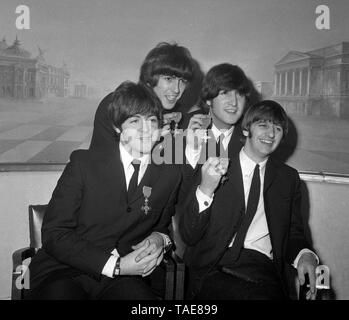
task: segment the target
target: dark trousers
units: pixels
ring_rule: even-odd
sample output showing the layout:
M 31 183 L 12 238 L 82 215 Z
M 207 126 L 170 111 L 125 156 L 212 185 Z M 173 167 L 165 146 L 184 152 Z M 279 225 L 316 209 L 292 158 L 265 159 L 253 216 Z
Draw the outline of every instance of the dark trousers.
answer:
M 93 300 L 151 300 L 158 299 L 148 283 L 148 279 L 137 276 L 119 276 L 114 279 L 102 276 L 100 281 L 83 274 L 78 275 L 74 274 L 65 273 L 57 276 L 57 274 L 47 278 L 40 286 L 32 290 L 28 290 L 25 294 L 25 299 L 32 300 L 84 300 L 88 299 Z
M 281 281 L 274 263 L 265 255 L 255 250 L 246 249 L 242 249 L 239 259 L 232 264 L 230 257 L 231 251 L 228 249 L 216 267 L 203 277 L 201 288 L 195 298 L 205 300 L 278 300 L 287 299 Z

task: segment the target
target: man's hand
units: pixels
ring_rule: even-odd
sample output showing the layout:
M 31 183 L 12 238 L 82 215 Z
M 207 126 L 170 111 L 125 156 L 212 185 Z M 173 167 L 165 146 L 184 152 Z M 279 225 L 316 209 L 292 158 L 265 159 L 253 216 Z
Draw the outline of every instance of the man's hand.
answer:
M 307 300 L 315 300 L 316 296 L 316 273 L 317 261 L 314 255 L 315 254 L 313 254 L 309 252 L 304 252 L 301 256 L 298 262 L 297 269 L 299 280 L 301 285 L 304 285 L 305 281 L 305 275 L 308 274 L 309 280 L 310 290 L 307 292 L 306 297 Z
M 181 120 L 182 116 L 182 113 L 180 112 L 170 112 L 172 113 L 167 113 L 163 115 L 163 125 L 161 133 L 161 136 L 164 136 L 170 133 L 171 131 L 171 121 L 175 121 L 177 123 Z
M 136 262 L 138 262 L 145 258 L 147 256 L 156 252 L 160 249 L 161 249 L 160 253 L 157 259 L 157 265 L 159 265 L 162 260 L 163 256 L 163 252 L 164 244 L 165 246 L 164 240 L 161 234 L 157 232 L 153 232 L 153 233 L 144 239 L 144 240 L 137 244 L 133 246 L 132 247 L 133 250 L 136 250 L 144 246 L 144 244 L 148 241 L 150 245 L 140 252 L 136 257 Z
M 210 157 L 204 164 L 201 169 L 202 176 L 200 185 L 199 187 L 201 191 L 205 194 L 211 198 L 220 181 L 222 176 L 226 174 L 228 166 L 223 164 L 219 158 L 215 157 Z
M 209 120 L 209 116 L 204 114 L 196 114 L 191 117 L 191 118 L 188 125 L 187 132 L 187 146 L 191 148 L 192 149 L 197 150 L 201 144 L 203 140 L 204 136 L 206 136 L 206 128 L 205 123 L 208 118 Z
M 141 247 L 140 246 L 135 250 L 120 259 L 120 275 L 142 275 L 143 277 L 147 276 L 152 273 L 156 266 L 159 258 L 162 254 L 162 248 L 157 249 L 148 255 L 138 262 L 136 260 L 137 255 L 146 250 L 151 246 L 150 241 L 146 240 Z

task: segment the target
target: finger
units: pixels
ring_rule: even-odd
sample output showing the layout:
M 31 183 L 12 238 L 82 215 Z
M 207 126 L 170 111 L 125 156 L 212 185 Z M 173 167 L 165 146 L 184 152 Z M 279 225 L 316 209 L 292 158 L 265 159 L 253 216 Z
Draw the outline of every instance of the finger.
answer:
M 156 245 L 154 244 L 152 244 L 138 254 L 135 259 L 135 260 L 138 264 L 139 261 L 152 254 L 156 251 Z
M 149 255 L 150 249 L 149 250 L 150 244 L 149 240 L 146 240 L 144 245 L 136 250 L 135 251 L 137 254 L 135 258 L 135 260 L 137 263 L 141 260 L 145 258 L 145 257 Z
M 209 157 L 207 161 L 210 167 L 215 167 L 217 166 L 219 162 L 219 158 L 215 157 Z
M 150 275 L 156 268 L 156 266 L 150 270 L 146 273 L 144 273 L 143 272 L 142 277 L 146 277 Z
M 298 276 L 300 284 L 300 285 L 304 285 L 305 281 L 305 277 L 303 271 L 299 270 L 297 270 L 298 272 Z
M 192 130 L 196 129 L 201 128 L 203 124 L 202 120 L 198 119 L 191 119 L 188 125 L 188 129 L 192 129 Z
M 311 270 L 308 270 L 309 279 L 310 289 L 312 294 L 314 294 L 316 291 L 316 280 L 315 269 L 311 268 L 309 269 Z
M 207 114 L 196 114 L 192 116 L 191 119 L 195 118 L 200 119 L 205 119 L 209 117 Z
M 143 274 L 144 276 L 148 274 L 149 272 L 150 271 L 156 268 L 157 264 L 157 260 L 155 257 L 143 270 Z
M 131 247 L 133 250 L 136 250 L 143 246 L 145 244 L 145 240 L 142 241 L 135 245 Z
M 159 266 L 161 262 L 162 261 L 164 256 L 163 251 L 158 258 L 157 261 L 156 265 Z
M 162 248 L 158 248 L 154 249 L 155 247 L 156 246 L 151 246 L 149 250 L 149 248 L 146 248 L 145 250 L 147 254 L 146 254 L 142 252 L 139 254 L 142 254 L 142 259 L 136 260 L 137 264 L 139 262 L 143 264 L 143 266 L 144 266 L 150 262 L 153 259 L 158 257 L 163 249 Z

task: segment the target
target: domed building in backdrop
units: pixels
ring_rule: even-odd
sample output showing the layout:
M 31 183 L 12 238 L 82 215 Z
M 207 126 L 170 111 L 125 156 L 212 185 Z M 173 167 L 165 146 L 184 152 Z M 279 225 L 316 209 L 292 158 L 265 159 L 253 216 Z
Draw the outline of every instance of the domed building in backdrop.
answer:
M 29 98 L 36 99 L 40 99 L 49 96 L 67 97 L 69 94 L 69 82 L 70 74 L 64 62 L 61 68 L 50 65 L 46 62 L 43 51 L 38 47 L 38 55 L 33 58 L 31 53 L 23 48 L 20 41 L 16 38 L 12 45 L 8 45 L 5 37 L 0 43 L 0 97 L 20 99 L 25 99 Z

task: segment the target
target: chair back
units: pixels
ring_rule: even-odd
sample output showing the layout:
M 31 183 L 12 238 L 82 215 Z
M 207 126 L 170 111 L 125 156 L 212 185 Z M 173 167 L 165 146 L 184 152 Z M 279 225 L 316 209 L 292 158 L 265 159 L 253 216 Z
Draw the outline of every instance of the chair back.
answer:
M 41 230 L 43 219 L 47 206 L 48 205 L 29 205 L 29 221 L 30 243 L 30 247 L 35 248 L 39 248 L 42 246 L 41 235 Z

